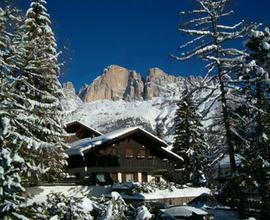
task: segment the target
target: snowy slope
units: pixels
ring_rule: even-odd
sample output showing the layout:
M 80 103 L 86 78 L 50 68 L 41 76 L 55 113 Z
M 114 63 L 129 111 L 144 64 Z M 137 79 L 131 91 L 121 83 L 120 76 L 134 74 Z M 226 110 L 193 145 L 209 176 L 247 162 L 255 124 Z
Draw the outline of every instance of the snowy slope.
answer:
M 78 120 L 94 128 L 103 133 L 115 130 L 116 129 L 129 127 L 136 126 L 142 126 L 147 130 L 155 134 L 159 133 L 159 136 L 163 137 L 168 136 L 169 129 L 173 126 L 174 116 L 176 108 L 175 101 L 170 100 L 166 100 L 163 98 L 156 98 L 146 101 L 139 101 L 129 102 L 121 100 L 116 101 L 106 100 L 99 100 L 94 102 L 86 103 L 78 103 L 77 108 L 74 103 L 67 100 L 64 105 L 65 108 L 69 113 L 66 119 L 66 121 Z M 71 104 L 70 107 L 67 105 Z
M 167 77 L 155 78 L 158 84 L 154 84 L 155 81 L 151 80 L 151 87 L 156 86 L 155 89 L 159 91 L 159 97 L 153 97 L 148 100 L 127 101 L 123 100 L 100 100 L 89 102 L 82 102 L 78 96 L 67 90 L 69 92 L 66 96 L 66 98 L 62 100 L 62 104 L 67 113 L 66 122 L 77 120 L 103 133 L 105 133 L 122 128 L 140 126 L 171 144 L 173 140 L 174 128 L 174 119 L 177 106 L 177 102 L 181 99 L 185 84 L 186 79 L 181 77 L 168 80 L 171 76 L 167 75 Z M 200 83 L 203 78 L 195 77 L 191 77 L 188 79 L 194 83 Z M 205 91 L 200 91 L 196 96 L 203 98 L 209 93 Z M 205 102 L 200 108 L 201 112 L 209 105 Z

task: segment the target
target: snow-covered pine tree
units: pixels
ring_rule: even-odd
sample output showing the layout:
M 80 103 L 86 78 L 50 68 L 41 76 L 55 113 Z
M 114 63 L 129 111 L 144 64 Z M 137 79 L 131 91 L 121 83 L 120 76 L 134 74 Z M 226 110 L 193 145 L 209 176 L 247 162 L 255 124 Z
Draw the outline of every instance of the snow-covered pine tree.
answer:
M 250 56 L 247 58 L 248 62 L 245 66 L 243 71 L 239 74 L 239 81 L 241 84 L 244 92 L 248 98 L 247 103 L 252 110 L 253 115 L 252 119 L 254 128 L 253 130 L 255 133 L 251 136 L 252 140 L 252 144 L 254 148 L 254 153 L 261 154 L 264 159 L 270 162 L 270 138 L 269 134 L 270 124 L 270 116 L 269 112 L 270 98 L 270 81 L 269 77 L 270 63 L 270 33 L 268 28 L 266 28 L 265 31 L 252 30 L 250 37 L 246 44 L 250 52 Z
M 40 177 L 38 174 L 42 173 L 45 180 L 52 181 L 60 177 L 66 162 L 65 146 L 63 139 L 65 132 L 62 123 L 62 108 L 59 99 L 63 96 L 60 83 L 58 79 L 60 72 L 60 67 L 58 60 L 57 46 L 54 34 L 51 28 L 51 23 L 50 18 L 47 12 L 45 0 L 32 1 L 31 5 L 26 14 L 26 18 L 24 26 L 25 34 L 22 41 L 21 47 L 22 47 L 20 72 L 13 89 L 24 98 L 18 100 L 28 111 L 28 116 L 23 118 L 23 122 L 21 128 L 27 131 L 27 133 L 31 138 L 35 144 L 28 150 L 24 150 L 23 154 L 28 166 L 32 172 L 32 176 Z
M 204 153 L 207 146 L 204 140 L 203 132 L 202 131 L 201 116 L 198 112 L 198 104 L 194 98 L 193 93 L 189 92 L 187 85 L 186 88 L 182 95 L 183 97 L 178 104 L 178 108 L 176 112 L 175 121 L 175 131 L 173 147 L 173 151 L 179 155 L 184 159 L 183 171 L 182 173 L 183 183 L 192 182 L 193 186 L 198 186 L 205 185 L 206 182 L 205 175 L 206 158 Z
M 243 182 L 245 182 L 245 188 L 243 191 L 251 188 L 250 192 L 256 192 L 254 196 L 259 195 L 261 199 L 260 203 L 261 219 L 270 219 L 268 211 L 270 208 L 270 115 L 269 111 L 270 101 L 270 83 L 269 79 L 270 57 L 269 58 L 270 50 L 270 33 L 268 27 L 264 30 L 266 31 L 252 30 L 246 45 L 249 49 L 250 55 L 247 59 L 247 63 L 239 74 L 239 83 L 241 83 L 242 92 L 246 95 L 246 102 L 242 103 L 250 111 L 249 124 L 246 137 L 249 142 L 249 146 L 244 149 L 244 158 L 245 156 L 244 165 L 242 170 L 243 178 Z
M 233 14 L 233 11 L 227 9 L 231 0 L 197 0 L 198 8 L 192 11 L 179 13 L 184 16 L 192 16 L 178 29 L 182 32 L 191 36 L 193 39 L 178 48 L 183 52 L 178 56 L 173 56 L 176 60 L 183 61 L 197 57 L 206 62 L 207 63 L 208 73 L 206 79 L 211 80 L 216 80 L 220 94 L 219 99 L 222 109 L 222 121 L 224 128 L 226 141 L 227 151 L 230 157 L 231 171 L 232 173 L 236 171 L 235 155 L 235 147 L 233 141 L 233 137 L 238 135 L 233 128 L 230 116 L 230 112 L 228 96 L 229 96 L 233 87 L 230 87 L 230 82 L 233 77 L 234 79 L 235 71 L 243 64 L 243 59 L 246 55 L 244 51 L 232 47 L 232 42 L 236 41 L 244 37 L 254 25 L 246 26 L 244 20 L 229 27 L 230 20 L 228 20 L 229 16 Z
M 19 119 L 16 113 L 16 101 L 14 100 L 11 91 L 10 82 L 16 67 L 14 61 L 16 54 L 16 50 L 17 46 L 14 44 L 16 36 L 16 32 L 13 28 L 18 26 L 22 18 L 17 14 L 18 10 L 9 6 L 6 1 L 0 4 L 0 219 L 6 219 L 23 217 L 20 213 L 20 205 L 23 200 L 22 193 L 25 191 L 21 184 L 21 179 L 20 175 L 24 165 L 24 159 L 18 154 L 21 147 L 26 144 L 22 136 L 17 133 L 16 125 Z

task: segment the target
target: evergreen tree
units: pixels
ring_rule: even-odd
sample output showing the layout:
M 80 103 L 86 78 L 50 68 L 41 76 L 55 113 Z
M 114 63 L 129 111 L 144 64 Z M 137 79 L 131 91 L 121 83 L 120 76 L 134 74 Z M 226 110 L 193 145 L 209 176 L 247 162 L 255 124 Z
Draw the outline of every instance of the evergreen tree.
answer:
M 25 23 L 23 27 L 25 33 L 21 45 L 22 48 L 20 56 L 20 69 L 19 76 L 14 85 L 14 90 L 17 94 L 21 94 L 22 98 L 18 96 L 18 102 L 28 110 L 28 116 L 24 118 L 23 125 L 20 129 L 26 130 L 33 143 L 29 149 L 25 149 L 22 153 L 31 172 L 38 181 L 40 174 L 48 181 L 52 181 L 59 177 L 65 164 L 66 153 L 64 153 L 65 147 L 63 140 L 65 134 L 62 123 L 62 110 L 59 99 L 63 96 L 60 83 L 58 79 L 60 71 L 60 66 L 58 62 L 57 44 L 52 30 L 49 16 L 46 9 L 46 0 L 37 0 L 32 2 L 30 7 L 26 14 Z
M 189 12 L 182 12 L 181 15 L 186 16 L 192 16 L 192 18 L 187 20 L 179 29 L 182 32 L 191 36 L 192 40 L 183 45 L 179 48 L 183 51 L 180 56 L 174 56 L 175 60 L 184 61 L 196 57 L 200 58 L 207 63 L 208 73 L 206 78 L 209 80 L 215 80 L 218 86 L 214 90 L 218 89 L 220 94 L 218 99 L 221 103 L 221 109 L 222 123 L 224 128 L 226 141 L 227 151 L 230 157 L 231 171 L 233 174 L 236 170 L 235 155 L 235 148 L 233 138 L 233 136 L 238 135 L 232 125 L 237 125 L 237 122 L 232 123 L 232 120 L 230 111 L 234 111 L 230 107 L 229 103 L 232 98 L 229 98 L 234 87 L 230 84 L 235 77 L 235 72 L 241 67 L 245 55 L 244 51 L 231 47 L 231 43 L 241 38 L 247 34 L 252 25 L 248 26 L 244 25 L 244 20 L 231 26 L 226 25 L 230 22 L 225 20 L 234 12 L 228 10 L 228 7 L 230 0 L 197 0 L 199 8 Z
M 250 55 L 247 60 L 248 60 L 248 64 L 244 66 L 244 70 L 240 73 L 239 78 L 239 82 L 241 83 L 243 92 L 248 98 L 247 102 L 250 108 L 252 106 L 252 115 L 251 119 L 253 123 L 253 132 L 251 144 L 254 146 L 254 153 L 261 155 L 264 160 L 270 161 L 270 138 L 269 134 L 270 124 L 269 105 L 270 101 L 270 86 L 269 81 L 270 59 L 268 54 L 270 53 L 270 33 L 267 27 L 264 32 L 255 30 L 252 31 L 249 39 L 246 44 L 246 45 L 250 51 Z
M 16 108 L 17 104 L 11 91 L 11 80 L 15 70 L 16 72 L 16 61 L 15 63 L 17 45 L 15 44 L 17 37 L 15 28 L 19 25 L 21 18 L 18 14 L 18 10 L 8 5 L 6 1 L 0 4 L 0 219 L 8 219 L 23 216 L 19 215 L 21 202 L 23 201 L 22 193 L 24 192 L 24 188 L 22 187 L 20 174 L 24 166 L 24 160 L 19 153 L 20 148 L 26 145 L 23 135 L 18 133 L 16 126 L 20 119 L 17 115 Z
M 173 151 L 179 155 L 184 159 L 184 165 L 182 174 L 183 176 L 183 183 L 192 182 L 194 186 L 204 185 L 206 181 L 205 178 L 205 154 L 204 156 L 206 146 L 203 135 L 202 131 L 201 116 L 198 112 L 198 108 L 193 96 L 188 92 L 187 88 L 183 93 L 183 99 L 178 103 L 178 107 L 175 118 L 175 133 L 173 147 Z
M 250 188 L 249 192 L 253 192 L 253 196 L 259 195 L 261 200 L 259 207 L 261 215 L 261 219 L 269 219 L 270 216 L 268 212 L 270 208 L 270 131 L 270 117 L 269 110 L 270 98 L 269 70 L 270 59 L 268 55 L 270 51 L 270 32 L 266 27 L 265 31 L 252 30 L 249 40 L 245 43 L 249 50 L 250 55 L 247 59 L 247 63 L 239 74 L 239 83 L 241 83 L 242 92 L 246 97 L 246 101 L 242 104 L 249 109 L 249 125 L 247 131 L 246 138 L 249 143 L 248 147 L 244 147 L 244 156 L 245 158 L 243 168 L 241 171 L 243 178 L 242 182 L 248 183 L 250 184 L 245 184 L 245 189 L 241 189 L 244 191 Z

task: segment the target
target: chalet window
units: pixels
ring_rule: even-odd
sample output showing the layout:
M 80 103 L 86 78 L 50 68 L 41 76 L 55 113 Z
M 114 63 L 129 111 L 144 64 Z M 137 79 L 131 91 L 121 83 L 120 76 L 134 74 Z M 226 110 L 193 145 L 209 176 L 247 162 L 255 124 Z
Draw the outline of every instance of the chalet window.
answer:
M 137 158 L 145 158 L 146 154 L 146 153 L 145 149 L 140 149 L 138 152 Z
M 130 148 L 126 148 L 125 153 L 125 157 L 128 158 L 132 158 L 133 156 L 133 150 Z
M 112 173 L 111 172 L 110 177 L 113 182 L 117 182 L 118 181 L 118 177 L 117 173 Z
M 126 176 L 126 182 L 134 182 L 135 178 L 134 179 L 134 174 L 132 173 L 128 173 L 124 176 Z

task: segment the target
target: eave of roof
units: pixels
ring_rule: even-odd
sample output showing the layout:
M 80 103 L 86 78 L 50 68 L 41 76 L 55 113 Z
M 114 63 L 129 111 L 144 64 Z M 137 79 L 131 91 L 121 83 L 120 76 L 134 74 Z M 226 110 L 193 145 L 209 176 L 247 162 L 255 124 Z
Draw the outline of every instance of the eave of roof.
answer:
M 173 156 L 182 161 L 184 161 L 184 159 L 182 157 L 168 149 L 169 148 L 162 147 L 162 149 Z
M 102 135 L 104 134 L 91 127 L 79 121 L 75 120 L 68 122 L 65 124 L 66 127 L 72 124 L 77 123 L 81 124 L 82 125 L 87 128 L 88 128 L 96 133 L 100 135 Z

